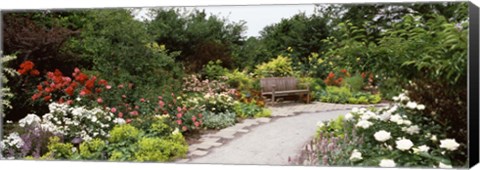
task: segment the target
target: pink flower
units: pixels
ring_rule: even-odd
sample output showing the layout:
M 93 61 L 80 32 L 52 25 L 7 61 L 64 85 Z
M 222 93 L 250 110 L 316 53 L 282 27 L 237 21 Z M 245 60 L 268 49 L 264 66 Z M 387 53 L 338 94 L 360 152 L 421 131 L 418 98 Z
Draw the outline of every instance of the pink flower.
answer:
M 103 99 L 102 98 L 98 98 L 97 101 L 99 103 L 103 103 Z
M 122 118 L 123 117 L 123 113 L 121 112 L 119 112 L 118 115 L 119 118 Z
M 112 107 L 110 111 L 113 113 L 114 113 L 118 110 L 114 107 L 113 108 Z
M 183 115 L 180 113 L 178 113 L 177 116 L 177 118 L 181 118 Z
M 186 126 L 183 126 L 182 129 L 182 131 L 187 131 L 188 130 Z
M 111 85 L 107 85 L 106 88 L 107 89 L 111 89 L 113 87 Z
M 165 104 L 163 101 L 159 101 L 158 104 L 159 104 L 161 108 L 163 108 Z
M 178 107 L 177 106 L 177 111 L 180 112 L 182 111 L 182 108 Z
M 132 120 L 131 119 L 127 119 L 126 121 L 127 125 L 129 122 L 130 124 Z
M 145 99 L 143 98 L 140 99 L 141 102 L 145 102 Z
M 122 95 L 122 98 L 126 98 L 126 95 Z
M 137 105 L 136 104 L 135 109 L 139 109 L 139 106 Z
M 138 114 L 138 111 L 134 111 L 130 112 L 130 115 L 133 116 L 138 116 L 139 112 Z
M 196 122 L 193 124 L 197 127 L 200 126 L 200 122 Z
M 125 85 L 122 84 L 118 85 L 118 88 L 122 89 L 124 86 Z
M 194 116 L 192 116 L 192 121 L 194 121 L 195 122 L 197 118 Z
M 73 104 L 73 101 L 72 100 L 68 100 L 65 102 L 69 105 Z
M 177 124 L 181 125 L 182 124 L 182 120 L 177 120 Z
M 162 96 L 158 96 L 159 101 L 160 100 L 163 100 L 163 97 Z

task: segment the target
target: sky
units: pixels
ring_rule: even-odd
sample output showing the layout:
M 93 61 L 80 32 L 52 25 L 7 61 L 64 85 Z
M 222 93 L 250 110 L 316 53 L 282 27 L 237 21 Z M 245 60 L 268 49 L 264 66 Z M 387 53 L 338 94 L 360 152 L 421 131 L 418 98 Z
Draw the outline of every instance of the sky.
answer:
M 221 6 L 199 7 L 189 7 L 185 9 L 190 10 L 194 8 L 201 10 L 205 10 L 206 13 L 210 15 L 212 14 L 218 16 L 222 18 L 226 18 L 230 22 L 236 22 L 245 21 L 247 29 L 244 35 L 247 36 L 260 36 L 259 32 L 266 26 L 276 23 L 280 22 L 282 18 L 289 18 L 298 13 L 303 12 L 308 15 L 313 14 L 315 7 L 314 5 L 259 5 L 255 6 Z M 147 13 L 147 9 L 144 9 L 137 13 L 136 18 L 139 19 L 144 18 L 148 19 Z

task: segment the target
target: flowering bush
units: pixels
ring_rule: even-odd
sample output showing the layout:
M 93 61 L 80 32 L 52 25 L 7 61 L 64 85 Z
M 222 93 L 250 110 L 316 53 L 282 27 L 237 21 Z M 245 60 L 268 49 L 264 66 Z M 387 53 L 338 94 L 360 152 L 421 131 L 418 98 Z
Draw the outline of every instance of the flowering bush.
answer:
M 380 94 L 372 94 L 364 92 L 358 92 L 352 93 L 350 89 L 346 87 L 327 86 L 327 87 L 324 91 L 316 92 L 316 95 L 319 100 L 323 102 L 340 103 L 361 104 L 372 104 L 379 103 L 381 100 Z
M 444 127 L 428 118 L 417 113 L 424 110 L 427 106 L 411 101 L 404 93 L 394 98 L 398 102 L 391 106 L 379 109 L 375 109 L 355 108 L 349 113 L 342 116 L 343 122 L 339 120 L 319 123 L 319 127 L 318 136 L 330 136 L 322 140 L 328 141 L 335 140 L 349 136 L 350 139 L 355 138 L 356 144 L 352 146 L 341 147 L 332 155 L 326 158 L 319 158 L 319 161 L 326 165 L 350 165 L 373 166 L 391 167 L 396 166 L 409 166 L 438 167 L 443 168 L 455 166 L 465 166 L 465 160 L 460 160 L 454 159 L 459 155 L 466 154 L 465 149 L 466 144 L 460 144 L 454 139 L 450 138 L 445 134 Z M 324 152 L 322 148 L 316 152 Z
M 183 91 L 186 92 L 210 93 L 218 93 L 227 92 L 229 89 L 228 85 L 224 82 L 228 79 L 225 77 L 220 77 L 216 80 L 204 79 L 206 80 L 201 80 L 199 75 L 195 74 L 191 74 L 193 75 L 185 76 L 183 79 Z

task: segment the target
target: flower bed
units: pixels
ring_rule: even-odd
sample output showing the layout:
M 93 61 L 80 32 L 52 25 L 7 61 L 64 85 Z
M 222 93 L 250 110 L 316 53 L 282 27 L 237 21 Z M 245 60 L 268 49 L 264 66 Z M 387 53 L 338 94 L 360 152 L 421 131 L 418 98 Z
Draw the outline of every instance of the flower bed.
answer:
M 455 139 L 447 137 L 444 129 L 447 128 L 420 114 L 427 106 L 410 101 L 404 93 L 394 98 L 397 102 L 386 108 L 379 108 L 362 109 L 355 108 L 350 112 L 332 121 L 318 122 L 318 130 L 315 138 L 309 146 L 295 159 L 290 161 L 293 164 L 299 164 L 355 166 L 406 167 L 437 167 L 441 168 L 464 167 L 466 162 L 456 159 L 459 155 L 466 155 L 466 144 L 458 143 Z

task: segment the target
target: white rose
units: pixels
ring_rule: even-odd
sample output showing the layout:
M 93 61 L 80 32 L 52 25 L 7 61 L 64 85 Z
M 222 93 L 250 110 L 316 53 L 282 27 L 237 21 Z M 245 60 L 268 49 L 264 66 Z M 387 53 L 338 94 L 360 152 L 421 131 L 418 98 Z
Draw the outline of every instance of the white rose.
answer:
M 412 141 L 411 141 L 408 139 L 402 138 L 404 139 L 397 140 L 396 143 L 396 148 L 403 151 L 409 150 L 413 145 Z
M 390 116 L 390 121 L 394 122 L 398 124 L 402 124 L 403 122 L 403 120 L 400 115 L 397 114 L 395 115 Z
M 396 164 L 393 160 L 389 159 L 382 159 L 380 162 L 379 166 L 382 167 L 395 167 L 396 165 Z
M 345 113 L 344 120 L 346 120 L 347 121 L 352 119 L 353 117 L 353 115 L 349 113 L 347 113 L 346 115 Z
M 441 162 L 439 162 L 439 168 L 454 168 L 450 165 L 444 164 Z
M 420 130 L 420 128 L 416 125 L 412 126 L 410 126 L 410 127 L 406 129 L 406 132 L 411 135 L 416 134 L 418 134 Z
M 390 139 L 391 137 L 391 133 L 384 130 L 381 130 L 377 132 L 374 135 L 375 139 L 380 142 L 384 142 Z
M 441 140 L 440 148 L 444 148 L 448 150 L 453 151 L 457 149 L 460 145 L 454 140 L 456 139 L 443 139 L 445 140 Z
M 417 103 L 415 102 L 409 102 L 405 105 L 409 108 L 412 109 L 416 109 L 417 105 Z
M 361 127 L 365 129 L 366 129 L 372 125 L 373 125 L 373 123 L 366 120 L 363 120 L 359 121 L 356 125 L 357 127 Z
M 423 146 L 419 146 L 419 147 L 415 149 L 418 149 L 419 152 L 428 152 L 430 148 L 431 147 L 429 147 L 425 145 L 421 145 Z
M 395 96 L 391 98 L 395 101 L 398 101 L 399 99 L 399 97 L 397 96 Z
M 352 153 L 350 158 L 348 159 L 352 161 L 361 160 L 363 159 L 361 152 L 360 152 L 356 149 L 354 149 Z
M 425 105 L 421 104 L 420 103 L 417 107 L 418 110 L 424 110 L 425 109 Z

